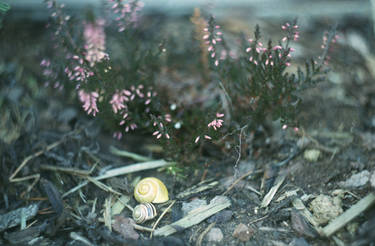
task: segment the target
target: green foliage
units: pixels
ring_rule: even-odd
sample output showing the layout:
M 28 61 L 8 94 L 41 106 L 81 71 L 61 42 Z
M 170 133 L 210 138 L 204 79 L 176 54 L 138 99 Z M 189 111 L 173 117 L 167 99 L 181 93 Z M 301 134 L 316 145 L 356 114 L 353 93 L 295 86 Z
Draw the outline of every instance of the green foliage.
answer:
M 2 22 L 5 15 L 10 9 L 11 8 L 9 4 L 2 2 L 0 2 L 0 30 L 2 26 Z

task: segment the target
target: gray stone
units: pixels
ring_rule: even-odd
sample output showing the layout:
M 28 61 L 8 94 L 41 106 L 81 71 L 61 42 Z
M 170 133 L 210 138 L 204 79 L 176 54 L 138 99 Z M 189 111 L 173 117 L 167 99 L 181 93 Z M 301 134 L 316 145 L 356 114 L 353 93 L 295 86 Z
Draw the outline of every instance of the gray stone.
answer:
M 310 246 L 310 244 L 303 238 L 294 238 L 289 244 L 289 246 Z
M 220 228 L 215 227 L 213 228 L 208 232 L 206 236 L 208 241 L 211 242 L 218 242 L 222 241 L 223 237 L 223 234 Z
M 345 181 L 340 183 L 342 186 L 347 188 L 352 187 L 360 187 L 366 185 L 370 178 L 370 172 L 366 170 L 365 170 L 361 172 L 353 175 L 348 179 Z
M 224 210 L 214 215 L 208 219 L 208 222 L 211 223 L 215 222 L 218 223 L 223 223 L 228 221 L 232 218 L 233 212 L 230 210 Z
M 371 186 L 374 188 L 375 188 L 375 171 L 374 171 L 370 179 Z

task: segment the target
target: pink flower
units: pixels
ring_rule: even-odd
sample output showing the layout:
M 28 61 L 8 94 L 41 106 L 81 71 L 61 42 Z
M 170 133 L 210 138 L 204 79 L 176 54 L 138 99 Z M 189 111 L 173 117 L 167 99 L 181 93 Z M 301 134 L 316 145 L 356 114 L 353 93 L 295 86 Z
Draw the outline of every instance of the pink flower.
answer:
M 112 106 L 112 108 L 115 114 L 122 109 L 126 107 L 124 104 L 124 101 L 127 101 L 128 98 L 120 92 L 115 92 L 117 93 L 114 93 L 110 102 L 109 102 Z
M 223 125 L 223 120 L 221 119 L 215 119 L 208 124 L 209 129 L 211 127 L 213 127 L 214 130 L 218 130 L 216 129 L 219 128 Z M 218 113 L 215 115 L 219 118 L 223 117 L 225 115 L 223 114 Z
M 83 108 L 90 116 L 91 112 L 94 117 L 98 111 L 99 113 L 96 102 L 97 102 L 97 97 L 98 99 L 99 95 L 97 92 L 91 92 L 87 93 L 83 90 L 79 90 L 79 93 L 78 91 L 80 101 L 83 103 Z
M 118 139 L 116 140 L 120 140 L 122 137 L 123 136 L 121 132 L 114 132 L 113 134 L 113 138 Z
M 166 114 L 164 117 L 167 122 L 171 122 L 172 120 L 171 119 L 171 115 L 170 114 Z
M 118 16 L 115 19 L 119 28 L 118 31 L 121 32 L 125 30 L 128 26 L 137 24 L 139 17 L 139 13 L 142 9 L 144 7 L 144 3 L 140 1 L 134 0 L 130 0 L 124 1 L 120 0 L 113 4 L 112 8 L 113 12 Z
M 195 140 L 194 142 L 197 143 L 198 143 L 198 142 L 200 138 L 200 136 L 198 136 Z
M 104 52 L 105 50 L 105 40 L 104 23 L 105 23 L 103 19 L 99 19 L 94 23 L 86 23 L 84 27 L 84 33 L 86 53 L 85 58 L 90 64 L 90 66 L 94 66 L 95 63 L 100 61 L 106 57 L 109 56 Z

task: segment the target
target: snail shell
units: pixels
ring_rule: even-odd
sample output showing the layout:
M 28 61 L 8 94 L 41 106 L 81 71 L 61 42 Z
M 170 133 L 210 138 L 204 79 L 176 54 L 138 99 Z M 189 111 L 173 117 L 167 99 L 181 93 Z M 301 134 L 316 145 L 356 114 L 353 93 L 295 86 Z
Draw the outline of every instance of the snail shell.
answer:
M 139 224 L 145 222 L 145 221 L 153 219 L 157 214 L 155 206 L 151 203 L 144 203 L 137 205 L 133 210 L 133 218 L 135 221 L 135 222 Z
M 149 177 L 141 180 L 136 186 L 134 192 L 134 196 L 136 200 L 140 203 L 150 203 L 148 202 L 157 203 L 163 203 L 169 200 L 168 193 L 168 191 L 165 185 L 158 179 L 153 177 Z

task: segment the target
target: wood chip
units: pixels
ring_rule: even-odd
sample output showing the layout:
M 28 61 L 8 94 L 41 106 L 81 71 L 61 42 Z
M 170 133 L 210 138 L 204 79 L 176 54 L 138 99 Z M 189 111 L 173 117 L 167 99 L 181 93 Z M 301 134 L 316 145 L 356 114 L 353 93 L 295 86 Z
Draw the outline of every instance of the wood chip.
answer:
M 261 206 L 263 208 L 268 206 L 272 200 L 276 193 L 279 188 L 283 182 L 285 180 L 286 176 L 285 174 L 278 176 L 275 182 L 275 184 L 265 196 L 262 201 Z
M 19 225 L 21 222 L 21 214 L 25 218 L 23 219 L 28 220 L 32 218 L 37 214 L 39 207 L 40 206 L 36 203 L 32 204 L 29 205 L 29 206 L 16 209 L 0 216 L 0 232 L 6 229 Z
M 310 212 L 305 206 L 301 199 L 297 198 L 296 197 L 293 201 L 293 205 L 295 209 L 297 209 L 300 213 L 314 228 L 321 236 L 322 234 L 322 229 L 316 221 L 313 216 Z

